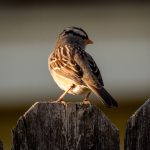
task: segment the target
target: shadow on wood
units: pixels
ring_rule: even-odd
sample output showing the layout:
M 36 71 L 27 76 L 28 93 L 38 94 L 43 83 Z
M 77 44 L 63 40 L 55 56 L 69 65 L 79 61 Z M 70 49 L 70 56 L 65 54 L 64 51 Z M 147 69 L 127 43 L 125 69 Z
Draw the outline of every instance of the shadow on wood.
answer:
M 150 99 L 148 99 L 131 117 L 128 121 L 126 130 L 125 145 L 125 150 L 150 150 Z
M 77 104 L 68 104 L 66 108 L 63 104 L 59 104 L 46 102 L 36 103 L 19 119 L 16 127 L 13 131 L 13 146 L 12 150 L 22 150 L 20 149 L 27 150 L 119 150 L 119 135 L 118 130 L 96 106 L 88 106 Z

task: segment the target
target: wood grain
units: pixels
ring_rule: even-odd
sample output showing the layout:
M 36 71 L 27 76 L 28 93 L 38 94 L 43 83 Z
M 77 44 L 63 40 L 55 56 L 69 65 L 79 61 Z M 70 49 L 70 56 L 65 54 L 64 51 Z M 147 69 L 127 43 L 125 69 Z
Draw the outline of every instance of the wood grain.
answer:
M 125 142 L 125 150 L 150 150 L 150 99 L 148 99 L 135 113 L 131 116 L 127 123 L 126 133 Z
M 0 141 L 0 150 L 3 150 L 3 144 L 1 140 Z
M 119 150 L 119 135 L 118 130 L 104 114 L 95 106 L 88 106 L 77 104 L 68 104 L 65 106 L 62 104 L 53 103 L 45 102 L 41 102 L 39 103 L 35 103 L 19 120 L 16 127 L 13 131 L 13 145 L 12 150 Z

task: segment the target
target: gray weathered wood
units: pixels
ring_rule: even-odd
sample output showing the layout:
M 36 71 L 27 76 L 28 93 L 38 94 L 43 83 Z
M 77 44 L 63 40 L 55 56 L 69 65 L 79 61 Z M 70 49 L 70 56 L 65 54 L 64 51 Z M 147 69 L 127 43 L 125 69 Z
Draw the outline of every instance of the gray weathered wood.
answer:
M 3 144 L 1 140 L 0 141 L 0 150 L 3 150 Z
M 12 150 L 119 150 L 119 135 L 118 130 L 104 114 L 95 106 L 88 107 L 84 105 L 76 104 L 68 104 L 66 108 L 63 104 L 59 104 L 46 102 L 42 102 L 38 103 L 35 103 L 19 120 L 16 127 L 13 131 L 13 146 Z
M 132 116 L 128 121 L 126 130 L 125 145 L 125 150 L 150 150 L 150 99 L 148 99 Z

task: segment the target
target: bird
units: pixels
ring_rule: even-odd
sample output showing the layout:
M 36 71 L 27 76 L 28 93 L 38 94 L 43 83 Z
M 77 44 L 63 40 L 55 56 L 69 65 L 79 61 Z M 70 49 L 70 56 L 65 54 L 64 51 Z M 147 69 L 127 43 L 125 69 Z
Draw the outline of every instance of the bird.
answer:
M 110 107 L 118 107 L 118 103 L 117 102 L 109 93 L 104 87 L 102 76 L 98 67 L 96 63 L 90 54 L 85 51 L 86 46 L 89 44 L 93 44 L 93 41 L 89 38 L 87 34 L 82 28 L 78 27 L 71 26 L 64 29 L 59 35 L 57 39 L 56 44 L 54 48 L 50 54 L 48 58 L 48 67 L 51 75 L 56 83 L 64 92 L 55 102 L 59 103 L 60 102 L 65 103 L 64 98 L 66 94 L 78 95 L 85 94 L 85 97 L 83 101 L 83 104 L 90 104 L 89 97 L 93 92 L 98 97 L 105 106 Z

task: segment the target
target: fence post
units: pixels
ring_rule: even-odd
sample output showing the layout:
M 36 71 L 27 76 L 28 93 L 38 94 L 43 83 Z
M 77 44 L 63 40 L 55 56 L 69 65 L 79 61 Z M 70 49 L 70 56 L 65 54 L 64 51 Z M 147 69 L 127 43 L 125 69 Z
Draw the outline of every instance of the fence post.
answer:
M 148 99 L 135 113 L 131 116 L 127 123 L 126 131 L 125 142 L 125 150 L 150 150 L 150 99 Z
M 3 144 L 1 140 L 0 141 L 0 150 L 3 150 Z
M 47 102 L 40 102 L 35 104 L 22 116 L 21 116 L 13 132 L 13 145 L 12 150 L 119 150 L 119 135 L 118 130 L 104 114 L 95 106 L 88 106 L 77 104 L 68 104 L 65 107 L 63 104 L 59 104 Z

